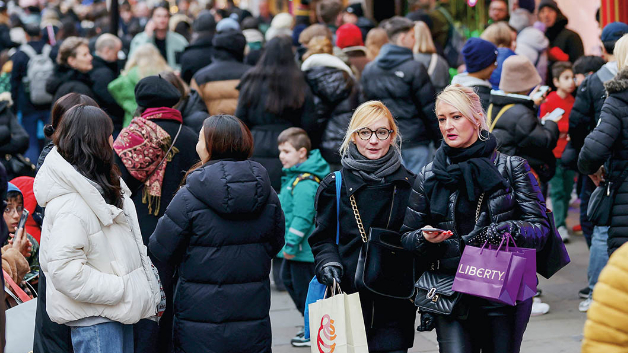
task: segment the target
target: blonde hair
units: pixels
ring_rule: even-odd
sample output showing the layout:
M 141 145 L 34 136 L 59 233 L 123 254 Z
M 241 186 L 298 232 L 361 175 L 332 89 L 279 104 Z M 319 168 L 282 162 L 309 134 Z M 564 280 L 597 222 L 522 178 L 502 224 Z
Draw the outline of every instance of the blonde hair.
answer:
M 68 61 L 70 57 L 76 57 L 78 48 L 82 46 L 89 48 L 89 44 L 87 40 L 83 38 L 77 37 L 69 37 L 63 41 L 59 48 L 57 59 L 57 63 L 60 65 L 70 66 L 69 65 Z
M 317 54 L 333 54 L 333 47 L 331 41 L 327 38 L 323 36 L 318 36 L 311 39 L 307 45 L 308 49 L 302 58 L 304 61 L 312 55 Z
M 378 56 L 380 50 L 383 45 L 389 42 L 387 34 L 385 30 L 381 28 L 372 28 L 368 33 L 366 38 L 365 45 L 367 48 L 367 58 L 372 61 Z
M 415 44 L 413 50 L 414 53 L 426 53 L 431 54 L 436 53 L 435 47 L 429 27 L 425 23 L 421 21 L 417 21 L 414 28 L 415 32 Z
M 618 70 L 622 70 L 623 68 L 628 67 L 628 34 L 624 34 L 616 43 L 613 53 L 617 61 L 618 66 Z
M 158 49 L 151 43 L 146 43 L 137 48 L 130 57 L 125 66 L 124 73 L 126 74 L 135 67 L 138 67 L 140 79 L 148 76 L 155 75 L 163 71 L 174 71 L 168 65 L 164 58 L 161 55 Z
M 388 137 L 392 139 L 392 146 L 400 151 L 401 137 L 399 133 L 397 124 L 390 111 L 381 101 L 367 101 L 359 106 L 355 111 L 350 122 L 342 144 L 339 150 L 342 157 L 348 152 L 349 146 L 353 139 L 354 135 L 358 129 L 362 128 L 383 117 L 386 117 L 390 125 L 390 129 L 394 132 Z
M 463 86 L 458 84 L 448 86 L 437 96 L 435 106 L 437 110 L 440 103 L 445 103 L 451 105 L 473 124 L 480 127 L 480 131 L 484 130 L 488 131 L 488 126 L 485 112 L 482 107 L 480 99 L 477 93 L 472 88 Z M 478 132 L 480 140 L 484 140 L 487 138 Z
M 493 43 L 498 47 L 503 47 L 510 48 L 512 43 L 512 30 L 509 25 L 504 22 L 498 22 L 492 24 L 486 28 L 480 37 L 483 39 Z

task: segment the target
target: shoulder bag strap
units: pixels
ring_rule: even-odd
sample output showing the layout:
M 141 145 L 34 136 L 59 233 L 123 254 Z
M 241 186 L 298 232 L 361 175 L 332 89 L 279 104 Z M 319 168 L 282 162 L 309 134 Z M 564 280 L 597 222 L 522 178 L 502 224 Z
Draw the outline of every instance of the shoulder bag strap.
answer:
M 337 246 L 339 244 L 340 228 L 340 218 L 339 220 L 340 212 L 340 199 L 342 183 L 342 176 L 341 171 L 337 171 L 335 172 L 334 173 L 335 177 L 336 189 L 336 206 L 337 223 L 336 242 Z
M 10 289 L 19 299 L 22 303 L 24 303 L 32 299 L 16 284 L 4 269 L 3 270 L 3 274 L 5 282 L 10 288 Z
M 436 67 L 436 66 L 438 59 L 438 55 L 435 53 L 434 52 L 431 56 L 430 65 L 429 63 L 428 71 L 428 75 L 432 75 Z
M 147 181 L 160 167 L 165 161 L 170 153 L 176 142 L 178 138 L 183 125 L 183 123 L 181 123 L 177 132 L 167 152 L 161 161 L 155 169 L 147 176 L 145 180 Z M 134 190 L 132 194 L 134 194 L 138 192 L 144 186 L 143 182 L 141 185 Z
M 489 129 L 489 132 L 492 132 L 498 121 L 505 112 L 514 106 L 514 104 L 509 104 L 501 108 L 494 120 L 493 120 Z M 491 112 L 492 114 L 492 103 L 489 107 L 489 117 Z

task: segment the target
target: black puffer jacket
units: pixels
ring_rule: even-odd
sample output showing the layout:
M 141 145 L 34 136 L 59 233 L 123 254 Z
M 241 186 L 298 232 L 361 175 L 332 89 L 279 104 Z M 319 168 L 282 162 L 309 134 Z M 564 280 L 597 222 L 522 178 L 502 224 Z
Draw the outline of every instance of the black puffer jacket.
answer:
M 305 72 L 305 78 L 314 96 L 314 101 L 316 125 L 321 127 L 317 136 L 310 136 L 315 143 L 320 140 L 319 148 L 324 159 L 329 163 L 339 165 L 340 161 L 339 149 L 343 140 L 354 110 L 359 106 L 359 87 L 354 78 L 345 71 L 332 67 L 318 66 Z
M 558 47 L 569 56 L 569 61 L 573 63 L 579 58 L 584 55 L 584 49 L 582 41 L 579 35 L 575 32 L 566 28 L 568 20 L 563 14 L 559 12 L 558 16 L 553 26 L 547 29 L 545 33 L 550 42 L 549 47 Z M 548 74 L 548 80 L 551 75 Z
M 116 79 L 120 73 L 117 61 L 113 62 L 108 62 L 98 56 L 94 56 L 93 61 L 93 69 L 88 73 L 93 83 L 92 89 L 95 99 L 101 108 L 109 115 L 113 122 L 114 126 L 114 137 L 122 130 L 124 111 L 110 94 L 107 88 L 110 82 Z
M 55 102 L 61 97 L 69 93 L 78 93 L 86 95 L 91 98 L 96 99 L 95 95 L 92 89 L 93 85 L 93 81 L 87 73 L 83 73 L 64 65 L 56 65 L 52 75 L 51 75 L 46 84 L 46 91 L 53 96 L 53 102 Z
M 377 58 L 366 66 L 361 77 L 361 81 L 364 98 L 368 100 L 380 100 L 387 106 L 397 121 L 403 140 L 403 147 L 409 147 L 427 144 L 431 141 L 439 141 L 442 136 L 440 132 L 434 110 L 435 98 L 435 92 L 426 69 L 422 64 L 414 60 L 412 50 L 391 44 L 384 44 Z
M 213 35 L 211 34 L 205 34 L 200 36 L 185 49 L 181 55 L 181 77 L 185 82 L 189 84 L 196 72 L 212 63 L 212 58 L 214 51 L 212 43 Z
M 258 163 L 250 160 L 242 161 L 219 160 L 210 162 L 189 175 L 186 185 L 178 192 L 150 238 L 149 250 L 159 259 L 179 267 L 179 278 L 174 297 L 175 313 L 173 333 L 175 352 L 271 352 L 272 333 L 269 314 L 270 306 L 270 288 L 269 277 L 271 260 L 284 245 L 284 218 L 277 194 L 272 190 L 266 170 Z
M 181 112 L 183 119 L 184 125 L 190 127 L 194 132 L 199 133 L 202 127 L 203 122 L 209 115 L 207 111 L 207 108 L 202 98 L 198 93 L 198 92 L 192 89 L 189 94 L 187 99 L 181 103 L 182 104 L 176 108 Z
M 11 109 L 8 101 L 0 101 L 0 157 L 3 164 L 7 163 L 6 155 L 11 155 L 11 156 L 24 153 L 28 149 L 29 143 L 29 135 L 20 124 Z M 11 169 L 5 165 L 7 176 L 9 180 L 22 175 L 14 175 Z
M 556 145 L 559 134 L 558 126 L 554 121 L 547 121 L 544 126 L 535 113 L 533 101 L 522 96 L 498 93 L 493 93 L 491 97 L 492 111 L 487 120 L 493 121 L 505 105 L 514 104 L 511 108 L 504 112 L 496 124 L 492 132 L 498 140 L 498 150 L 507 155 L 524 157 L 539 176 L 543 182 L 548 181 L 555 173 L 555 158 L 552 152 Z
M 619 179 L 620 175 L 628 166 L 628 69 L 625 68 L 612 80 L 604 84 L 609 94 L 602 108 L 599 125 L 588 135 L 579 156 L 578 167 L 582 174 L 587 175 L 594 174 L 604 163 L 607 173 L 606 179 L 621 184 L 616 192 L 612 209 L 608 243 L 609 254 L 628 241 L 628 181 Z
M 342 169 L 343 183 L 340 200 L 340 243 L 336 246 L 336 190 L 334 173 L 329 175 L 320 183 L 316 198 L 316 228 L 308 240 L 315 258 L 315 267 L 318 278 L 322 278 L 321 270 L 327 263 L 340 263 L 344 269 L 341 284 L 343 291 L 349 294 L 357 292 L 355 284 L 355 276 L 360 249 L 363 244 L 349 198 L 354 194 L 364 227 L 367 233 L 370 227 L 386 228 L 398 231 L 402 225 L 408 198 L 415 175 L 401 166 L 396 172 L 385 178 L 384 184 L 370 184 L 349 171 Z M 359 291 L 368 340 L 369 351 L 393 351 L 406 349 L 413 346 L 416 309 L 410 300 L 394 299 L 377 295 L 369 291 Z

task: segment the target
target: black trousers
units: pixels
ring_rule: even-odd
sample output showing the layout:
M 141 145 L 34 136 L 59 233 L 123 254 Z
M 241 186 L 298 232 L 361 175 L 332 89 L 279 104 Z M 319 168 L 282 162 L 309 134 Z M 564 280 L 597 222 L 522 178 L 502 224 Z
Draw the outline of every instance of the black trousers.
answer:
M 281 275 L 283 283 L 300 313 L 304 315 L 305 303 L 309 284 L 314 275 L 314 269 L 315 267 L 313 263 L 287 260 L 284 259 L 281 270 Z
M 436 316 L 436 330 L 440 353 L 519 353 L 523 336 L 531 313 L 532 298 L 515 306 L 481 305 L 471 305 L 468 318 L 463 320 L 450 316 Z M 474 304 L 481 301 L 473 301 Z

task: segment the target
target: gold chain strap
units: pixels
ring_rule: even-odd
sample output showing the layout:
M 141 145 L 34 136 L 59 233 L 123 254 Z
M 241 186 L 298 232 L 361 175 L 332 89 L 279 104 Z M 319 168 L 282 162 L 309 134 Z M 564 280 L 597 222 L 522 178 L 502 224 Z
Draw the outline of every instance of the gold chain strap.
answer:
M 351 205 L 361 237 L 363 242 L 366 243 L 368 242 L 368 238 L 367 238 L 361 218 L 361 217 L 358 210 L 357 205 L 355 198 L 356 197 L 352 194 L 350 197 L 350 201 Z
M 485 193 L 482 193 L 479 199 L 476 211 L 476 213 L 475 220 L 477 224 L 477 222 L 479 218 L 481 207 Z

